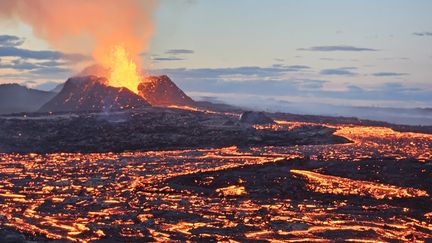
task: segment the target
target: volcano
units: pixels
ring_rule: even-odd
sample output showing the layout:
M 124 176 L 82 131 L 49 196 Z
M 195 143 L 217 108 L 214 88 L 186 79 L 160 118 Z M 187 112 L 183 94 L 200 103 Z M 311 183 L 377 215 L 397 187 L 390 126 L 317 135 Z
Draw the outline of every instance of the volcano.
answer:
M 138 86 L 139 94 L 147 100 L 151 105 L 160 106 L 171 106 L 169 105 L 185 106 L 194 105 L 195 103 L 193 99 L 188 96 L 166 75 L 160 76 L 152 76 L 146 77 L 144 81 Z
M 61 91 L 52 99 L 40 108 L 39 112 L 68 112 L 91 111 L 109 111 L 131 109 L 151 106 L 144 98 L 143 98 L 126 88 L 119 88 L 108 86 L 108 81 L 106 78 L 94 76 L 70 77 L 65 83 Z

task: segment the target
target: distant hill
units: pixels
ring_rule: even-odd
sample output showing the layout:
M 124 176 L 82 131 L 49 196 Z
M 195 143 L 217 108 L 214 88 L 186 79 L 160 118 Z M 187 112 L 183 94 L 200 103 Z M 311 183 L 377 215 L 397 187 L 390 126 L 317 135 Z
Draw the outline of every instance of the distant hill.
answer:
M 17 84 L 0 84 L 0 114 L 4 114 L 26 112 L 32 112 L 36 111 L 43 105 L 55 96 L 56 94 L 52 92 L 42 91 L 28 88 L 24 86 Z
M 164 75 L 160 76 L 154 76 L 146 77 L 144 81 L 138 86 L 139 94 L 146 99 L 150 104 L 158 106 L 162 106 L 177 105 L 181 106 L 190 105 L 194 105 L 194 100 L 185 94 L 168 76 Z
M 66 112 L 89 111 L 105 111 L 130 109 L 150 106 L 150 104 L 143 98 L 126 88 L 120 88 L 112 87 L 107 85 L 108 82 L 105 78 L 93 76 L 85 76 L 83 77 L 74 77 L 67 80 L 62 89 L 54 98 L 44 105 L 42 107 L 39 111 L 42 112 Z

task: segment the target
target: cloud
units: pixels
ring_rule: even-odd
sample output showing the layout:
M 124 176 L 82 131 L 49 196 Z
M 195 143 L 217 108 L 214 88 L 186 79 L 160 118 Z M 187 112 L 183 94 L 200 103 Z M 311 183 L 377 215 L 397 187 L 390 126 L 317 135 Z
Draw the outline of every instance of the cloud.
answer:
M 245 67 L 223 68 L 201 68 L 193 69 L 181 68 L 152 70 L 151 73 L 155 75 L 166 74 L 172 78 L 179 86 L 187 92 L 212 94 L 211 96 L 221 97 L 225 94 L 234 94 L 240 96 L 244 95 L 274 97 L 312 97 L 316 100 L 336 100 L 342 104 L 350 102 L 361 102 L 369 103 L 377 101 L 373 104 L 388 104 L 392 102 L 404 103 L 423 102 L 426 104 L 432 104 L 432 97 L 429 90 L 422 89 L 395 82 L 389 83 L 385 83 L 378 87 L 365 89 L 356 84 L 342 84 L 345 89 L 339 90 L 334 90 L 326 88 L 326 84 L 332 82 L 329 80 L 323 80 L 291 77 L 289 67 L 282 65 L 268 67 Z M 356 73 L 356 67 L 343 67 L 334 70 L 340 71 L 337 75 Z M 303 66 L 301 65 L 291 65 L 294 66 Z
M 407 57 L 385 57 L 383 58 L 377 58 L 377 60 L 402 60 L 406 61 L 411 59 Z
M 184 58 L 174 57 L 152 57 L 151 59 L 154 61 L 181 61 L 185 60 Z
M 12 60 L 4 61 L 0 60 L 0 69 L 11 69 L 19 71 L 29 71 L 29 73 L 39 73 L 41 74 L 49 72 L 57 72 L 55 73 L 64 72 L 69 72 L 70 70 L 66 68 L 67 64 L 66 62 L 57 61 L 53 60 L 45 61 L 33 60 L 29 61 L 30 59 L 19 58 Z M 27 73 L 23 73 L 23 77 L 24 75 Z
M 36 80 L 40 81 L 49 79 L 52 80 L 63 80 L 74 73 L 72 70 L 68 68 L 68 64 L 73 60 L 66 60 L 61 53 L 53 52 L 46 53 L 16 48 L 12 48 L 12 52 L 18 49 L 18 52 L 11 53 L 9 47 L 4 53 L 5 48 L 0 47 L 0 55 L 6 56 L 9 58 L 0 59 L 0 78 L 1 82 L 25 82 L 29 80 Z M 75 58 L 81 58 L 73 55 L 66 57 L 70 59 Z M 57 59 L 50 59 L 54 57 L 61 57 Z
M 281 69 L 277 71 L 283 70 L 285 72 L 298 72 L 303 71 L 309 69 L 311 69 L 311 67 L 304 65 L 289 65 L 277 64 L 273 64 L 272 67 L 274 68 Z
M 62 57 L 62 53 L 55 51 L 37 51 L 24 49 L 13 47 L 0 47 L 0 57 L 15 57 L 28 58 L 44 60 L 49 59 L 58 59 Z
M 84 55 L 76 53 L 63 53 L 58 51 L 46 50 L 31 50 L 17 47 L 20 46 L 24 43 L 25 39 L 17 36 L 7 35 L 0 35 L 0 57 L 17 57 L 26 59 L 28 58 L 32 59 L 45 60 L 61 59 L 70 61 L 75 62 L 79 62 L 89 60 L 91 59 L 91 57 Z
M 299 65 L 286 65 L 276 64 L 270 67 L 249 66 L 226 68 L 205 68 L 189 69 L 185 68 L 169 69 L 161 69 L 152 71 L 153 74 L 161 75 L 163 74 L 174 75 L 177 77 L 184 79 L 214 79 L 222 81 L 247 81 L 261 79 L 283 79 L 283 76 L 288 73 L 305 71 L 311 68 L 309 66 Z
M 353 51 L 357 52 L 366 51 L 379 51 L 378 49 L 366 48 L 358 47 L 343 45 L 338 45 L 334 46 L 317 46 L 306 48 L 300 48 L 296 50 L 305 51 L 320 51 L 324 52 L 337 51 Z
M 20 48 L 9 46 L 1 46 L 0 49 L 0 57 L 13 57 L 28 58 L 33 59 L 44 60 L 63 59 L 73 61 L 81 61 L 90 59 L 91 58 L 84 55 L 78 54 L 68 54 L 56 51 L 46 50 L 31 50 Z
M 291 71 L 295 70 L 297 71 L 305 69 L 310 69 L 310 67 L 305 65 L 290 65 L 288 66 L 283 66 L 287 69 L 291 70 Z
M 408 73 L 404 73 L 388 72 L 379 72 L 371 74 L 374 76 L 380 77 L 384 77 L 393 76 L 391 77 L 400 76 L 404 76 L 409 75 Z
M 62 74 L 69 73 L 72 71 L 68 68 L 60 67 L 41 67 L 43 68 L 39 68 L 31 70 L 30 73 L 40 75 L 49 75 L 54 74 L 52 75 L 58 74 Z
M 168 55 L 166 56 L 153 55 L 150 57 L 153 61 L 157 62 L 162 61 L 182 61 L 187 59 L 181 55 L 192 54 L 195 52 L 193 50 L 185 49 L 169 49 L 171 50 L 167 50 L 164 54 Z M 146 53 L 141 53 L 141 56 L 145 56 L 149 54 Z M 183 57 L 178 57 L 181 56 Z
M 193 50 L 185 49 L 170 49 L 165 52 L 165 54 L 172 55 L 190 54 L 193 54 L 194 52 Z
M 432 32 L 416 32 L 414 33 L 413 34 L 413 35 L 420 36 L 428 36 L 432 37 Z
M 25 40 L 24 38 L 16 37 L 18 36 L 6 35 L 0 35 L 0 46 L 8 47 L 13 46 L 19 46 L 23 44 Z
M 301 90 L 318 90 L 323 88 L 325 83 L 328 83 L 328 81 L 322 80 L 316 80 L 304 79 L 302 80 L 298 80 L 301 82 L 298 82 L 299 86 Z
M 13 60 L 9 62 L 4 62 L 0 61 L 0 69 L 6 69 L 25 70 L 31 70 L 39 67 L 38 65 L 18 59 L 19 60 Z
M 152 74 L 158 75 L 163 74 L 169 75 L 183 89 L 196 92 L 207 92 L 222 93 L 226 92 L 243 94 L 266 95 L 285 95 L 289 94 L 294 95 L 298 92 L 305 90 L 312 90 L 321 89 L 327 81 L 323 80 L 299 79 L 288 79 L 284 77 L 287 73 L 296 72 L 311 68 L 303 65 L 292 65 L 288 66 L 282 65 L 274 65 L 271 67 L 261 67 L 251 66 L 228 68 L 208 68 L 188 69 L 184 68 L 152 70 Z
M 341 67 L 343 68 L 331 69 L 324 69 L 320 71 L 320 74 L 323 75 L 334 75 L 349 76 L 353 76 L 358 74 L 354 72 L 351 70 L 355 70 L 357 68 L 349 67 Z
M 47 60 L 49 61 L 44 61 L 38 62 L 38 65 L 43 66 L 63 66 L 68 64 L 67 62 L 54 60 Z

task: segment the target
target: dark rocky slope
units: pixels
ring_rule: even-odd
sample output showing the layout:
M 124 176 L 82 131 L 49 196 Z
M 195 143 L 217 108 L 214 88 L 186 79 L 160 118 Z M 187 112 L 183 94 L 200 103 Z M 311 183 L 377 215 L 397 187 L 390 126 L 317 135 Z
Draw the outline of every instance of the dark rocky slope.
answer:
M 188 96 L 167 76 L 163 75 L 164 76 L 151 76 L 146 78 L 138 87 L 141 96 L 143 96 L 150 104 L 158 106 L 167 106 L 172 105 L 185 106 L 194 105 L 194 101 Z

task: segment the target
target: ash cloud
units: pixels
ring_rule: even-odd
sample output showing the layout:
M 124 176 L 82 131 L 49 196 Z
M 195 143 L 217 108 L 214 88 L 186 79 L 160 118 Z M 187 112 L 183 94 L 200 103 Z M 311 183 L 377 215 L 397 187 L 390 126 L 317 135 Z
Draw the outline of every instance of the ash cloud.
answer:
M 47 41 L 57 51 L 32 51 L 4 45 L 2 51 L 3 55 L 40 59 L 54 59 L 59 58 L 74 59 L 80 56 L 66 53 L 80 53 L 86 56 L 91 54 L 96 61 L 104 65 L 109 65 L 111 52 L 115 46 L 123 46 L 131 57 L 137 61 L 140 53 L 148 48 L 153 31 L 152 15 L 157 5 L 157 0 L 124 0 L 120 2 L 116 0 L 73 0 L 58 0 L 54 1 L 46 0 L 1 0 L 0 5 L 0 18 L 20 21 L 30 25 L 35 36 L 39 37 Z M 4 37 L 6 42 L 19 45 L 19 40 L 14 41 L 14 37 Z

